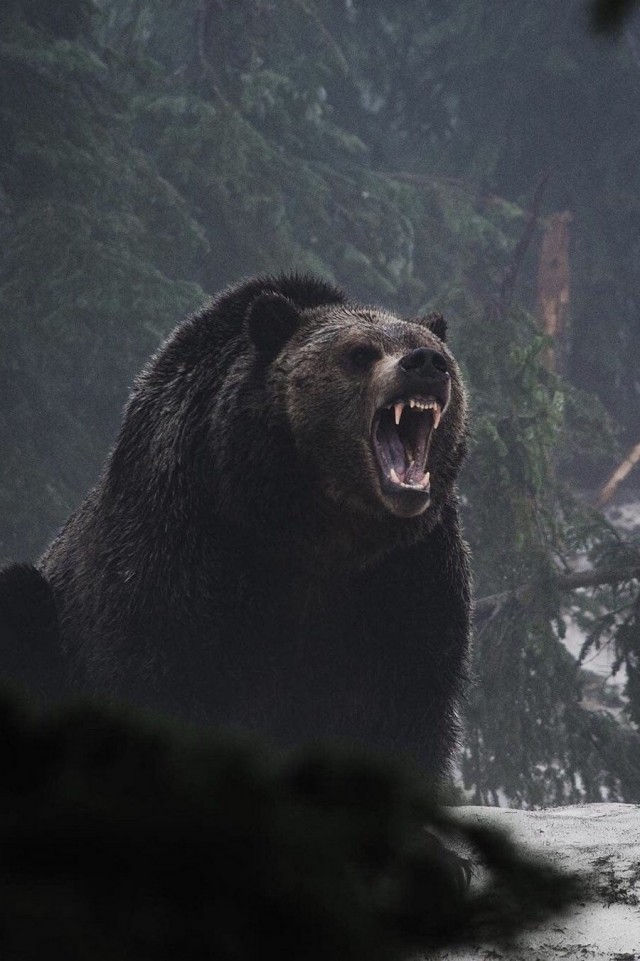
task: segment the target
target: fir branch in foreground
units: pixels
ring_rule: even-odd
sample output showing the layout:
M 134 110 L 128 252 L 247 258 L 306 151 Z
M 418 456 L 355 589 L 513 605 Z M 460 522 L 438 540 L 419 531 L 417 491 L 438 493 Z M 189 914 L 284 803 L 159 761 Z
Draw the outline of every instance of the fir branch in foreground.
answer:
M 402 763 L 334 746 L 311 746 L 290 755 L 274 751 L 261 740 L 215 732 L 206 733 L 89 702 L 39 717 L 5 695 L 0 697 L 2 768 L 12 773 L 0 785 L 0 857 L 3 865 L 0 922 L 3 957 L 46 958 L 52 943 L 68 961 L 132 959 L 253 959 L 271 957 L 304 961 L 393 961 L 446 944 L 510 937 L 525 926 L 556 913 L 579 895 L 578 884 L 523 854 L 494 830 L 462 825 L 434 805 L 420 778 Z M 489 873 L 488 883 L 465 890 L 460 883 L 459 861 L 428 828 L 466 842 Z

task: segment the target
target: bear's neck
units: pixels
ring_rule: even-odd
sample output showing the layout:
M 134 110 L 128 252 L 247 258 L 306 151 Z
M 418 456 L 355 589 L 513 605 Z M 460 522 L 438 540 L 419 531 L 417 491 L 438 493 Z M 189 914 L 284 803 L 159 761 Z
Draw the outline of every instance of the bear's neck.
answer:
M 267 522 L 261 525 L 222 521 L 215 525 L 218 530 L 212 531 L 212 543 L 225 542 L 229 555 L 237 557 L 243 567 L 249 558 L 261 569 L 265 566 L 274 565 L 293 582 L 319 580 L 329 583 L 334 580 L 342 580 L 365 569 L 387 554 L 399 548 L 409 546 L 424 538 L 437 521 L 434 513 L 430 518 L 418 518 L 408 521 L 392 517 L 379 518 L 355 514 L 346 516 L 342 510 L 326 508 L 321 511 L 310 511 L 299 517 L 284 515 L 279 523 L 272 513 Z

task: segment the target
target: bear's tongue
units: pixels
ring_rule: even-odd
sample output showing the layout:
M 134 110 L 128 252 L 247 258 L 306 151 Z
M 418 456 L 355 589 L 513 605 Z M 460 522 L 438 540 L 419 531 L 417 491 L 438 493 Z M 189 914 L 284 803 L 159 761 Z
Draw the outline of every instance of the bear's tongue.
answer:
M 433 399 L 413 399 L 393 404 L 379 411 L 374 431 L 374 448 L 380 466 L 386 478 L 394 485 L 407 488 L 429 491 L 429 473 L 426 469 L 431 436 L 434 428 L 438 426 L 441 415 L 441 409 L 439 403 Z

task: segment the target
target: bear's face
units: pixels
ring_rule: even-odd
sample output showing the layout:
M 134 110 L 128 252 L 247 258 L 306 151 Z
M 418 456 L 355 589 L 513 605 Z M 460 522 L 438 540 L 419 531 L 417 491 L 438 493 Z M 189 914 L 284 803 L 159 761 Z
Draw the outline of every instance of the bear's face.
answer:
M 421 515 L 434 506 L 453 482 L 460 463 L 466 430 L 465 399 L 458 366 L 443 342 L 445 324 L 439 316 L 408 322 L 382 310 L 339 305 L 300 312 L 283 299 L 271 297 L 268 306 L 269 318 L 255 319 L 252 328 L 257 349 L 269 353 L 284 335 L 285 343 L 269 363 L 267 378 L 273 404 L 285 415 L 300 457 L 311 470 L 325 496 L 361 512 L 409 518 Z M 268 329 L 278 333 L 274 342 L 254 332 Z

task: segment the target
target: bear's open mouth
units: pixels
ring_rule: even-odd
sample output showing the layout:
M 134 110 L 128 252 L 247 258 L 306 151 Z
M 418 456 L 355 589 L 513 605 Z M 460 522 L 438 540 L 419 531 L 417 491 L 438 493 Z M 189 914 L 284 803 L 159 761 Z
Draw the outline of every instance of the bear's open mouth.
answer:
M 430 473 L 427 469 L 428 457 L 433 431 L 438 428 L 443 411 L 441 402 L 433 396 L 397 400 L 377 411 L 373 423 L 373 448 L 381 472 L 384 490 L 397 492 L 403 489 L 428 496 L 430 490 Z

